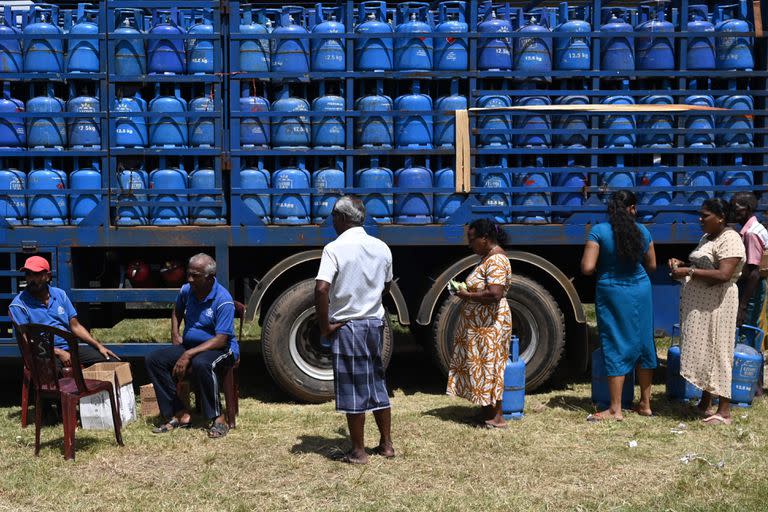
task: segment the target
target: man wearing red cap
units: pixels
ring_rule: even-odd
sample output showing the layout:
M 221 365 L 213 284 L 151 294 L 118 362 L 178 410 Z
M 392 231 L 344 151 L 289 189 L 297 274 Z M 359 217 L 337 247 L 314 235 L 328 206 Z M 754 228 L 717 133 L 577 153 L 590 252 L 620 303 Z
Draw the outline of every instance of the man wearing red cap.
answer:
M 51 278 L 50 265 L 44 257 L 32 256 L 26 260 L 21 270 L 25 272 L 26 288 L 14 298 L 9 307 L 15 324 L 37 323 L 47 325 L 71 332 L 87 344 L 79 347 L 80 363 L 86 366 L 99 362 L 109 361 L 118 357 L 98 341 L 79 323 L 75 309 L 64 291 L 50 285 Z M 54 337 L 54 351 L 58 359 L 57 363 L 61 366 L 71 366 L 71 359 L 66 341 L 59 337 Z

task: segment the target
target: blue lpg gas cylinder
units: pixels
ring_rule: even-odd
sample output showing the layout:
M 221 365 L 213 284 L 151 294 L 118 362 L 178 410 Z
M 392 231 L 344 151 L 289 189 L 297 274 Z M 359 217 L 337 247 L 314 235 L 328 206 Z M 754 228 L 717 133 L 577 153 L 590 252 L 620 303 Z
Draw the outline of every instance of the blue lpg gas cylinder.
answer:
M 479 112 L 477 123 L 479 132 L 477 136 L 477 142 L 480 147 L 511 147 L 512 143 L 512 136 L 508 133 L 512 128 L 512 122 L 511 115 L 502 111 Z M 497 94 L 492 95 L 485 95 L 478 98 L 477 103 L 477 108 L 488 108 L 511 107 L 512 102 L 509 96 Z M 493 130 L 497 133 L 481 133 L 485 130 Z
M 271 71 L 280 73 L 301 74 L 307 73 L 310 67 L 309 60 L 309 44 L 306 36 L 308 32 L 304 25 L 305 13 L 303 7 L 285 6 L 280 13 L 278 25 L 273 31 L 273 35 L 291 36 L 279 39 L 272 39 L 271 55 L 272 59 L 271 66 Z
M 362 189 L 380 189 L 392 191 L 394 184 L 394 176 L 391 170 L 380 166 L 377 158 L 371 158 L 371 163 L 369 168 L 364 168 L 355 172 L 355 187 Z M 361 191 L 362 199 L 366 208 L 367 216 L 373 219 L 375 223 L 384 224 L 392 223 L 394 213 L 394 202 L 392 193 L 383 192 L 381 190 L 374 192 L 369 192 Z
M 185 192 L 188 188 L 189 176 L 182 168 L 167 168 L 161 161 L 160 168 L 153 170 L 149 176 L 149 186 L 150 190 L 149 199 L 152 203 L 150 210 L 151 224 L 157 226 L 175 226 L 188 224 L 188 207 L 179 205 L 179 201 L 187 201 L 189 196 Z
M 194 204 L 190 209 L 190 223 L 194 225 L 218 225 L 225 224 L 225 220 L 226 208 L 223 203 L 224 198 L 222 193 L 211 193 L 210 190 L 217 190 L 221 191 L 221 185 L 216 186 L 216 174 L 213 168 L 204 167 L 202 168 L 197 168 L 189 174 L 189 181 L 190 199 Z M 207 189 L 209 192 L 196 193 Z M 216 205 L 217 201 L 222 204 Z
M 393 69 L 394 63 L 393 38 L 383 38 L 373 36 L 369 38 L 360 38 L 355 41 L 355 71 L 388 71 Z M 356 34 L 389 34 L 393 32 L 391 25 L 386 22 L 386 3 L 379 1 L 366 1 L 359 4 L 358 23 L 354 30 Z
M 685 142 L 686 146 L 699 145 L 711 145 L 715 143 L 714 133 L 700 130 L 714 130 L 715 126 L 714 117 L 704 111 L 700 112 L 691 112 L 685 118 L 685 127 L 686 131 L 685 138 Z M 688 105 L 694 105 L 708 107 L 715 107 L 715 101 L 713 97 L 708 95 L 692 95 L 685 98 L 684 103 Z M 694 131 L 701 131 L 695 134 Z
M 469 32 L 467 20 L 466 2 L 447 0 L 440 3 L 438 7 L 439 21 L 434 31 L 434 51 L 435 58 L 434 69 L 440 71 L 459 71 L 468 69 L 468 41 L 466 37 L 457 37 L 451 34 L 465 34 Z
M 675 29 L 673 23 L 665 20 L 665 5 L 660 3 L 655 5 L 641 6 L 641 23 L 634 29 L 638 34 L 636 41 L 636 69 L 641 70 L 675 70 L 675 45 L 673 37 L 664 34 L 674 33 Z
M 716 137 L 716 142 L 718 146 L 730 146 L 734 145 L 745 146 L 753 144 L 753 134 L 754 126 L 751 115 L 735 115 L 731 116 L 719 115 L 716 118 L 716 124 L 717 128 L 728 130 L 727 133 L 719 133 Z M 740 94 L 721 96 L 716 99 L 715 106 L 719 108 L 725 108 L 731 110 L 754 111 L 754 101 L 752 95 Z
M 525 384 L 526 362 L 519 357 L 519 338 L 513 334 L 511 341 L 510 354 L 504 370 L 504 389 L 502 397 L 502 412 L 505 419 L 510 419 L 517 420 L 522 419 L 523 415 L 525 399 Z
M 715 37 L 696 36 L 687 38 L 687 49 L 686 68 L 689 70 L 706 70 L 715 69 L 716 65 Z M 689 5 L 688 10 L 689 10 L 690 18 L 687 24 L 687 31 L 692 32 L 713 32 L 716 30 L 710 20 L 707 5 Z
M 314 13 L 314 25 L 310 31 L 314 34 L 324 34 L 326 37 L 311 40 L 311 65 L 312 71 L 323 72 L 346 71 L 346 53 L 343 35 L 346 31 L 345 25 L 340 21 L 342 17 L 342 7 L 325 7 L 321 4 L 317 4 Z M 337 33 L 340 37 L 332 37 Z
M 49 36 L 61 35 L 63 32 L 59 25 L 59 7 L 48 4 L 36 4 L 30 8 L 27 18 L 27 22 L 23 29 L 23 35 L 32 37 L 24 41 L 24 71 L 28 73 L 64 73 L 64 39 L 55 39 Z
M 592 386 L 591 399 L 599 412 L 608 409 L 610 405 L 610 394 L 608 384 L 603 351 L 601 347 L 592 353 Z M 634 386 L 635 374 L 634 369 L 625 376 L 621 399 L 622 408 L 631 409 L 634 398 Z
M 148 43 L 148 73 L 153 74 L 185 74 L 187 69 L 186 54 L 184 46 L 184 37 L 178 37 L 184 35 L 185 31 L 179 26 L 179 14 L 175 7 L 169 10 L 154 10 L 152 18 L 152 26 L 149 31 L 150 35 L 169 36 L 166 38 L 150 39 Z
M 30 99 L 27 103 L 26 112 L 41 114 L 37 117 L 31 117 L 27 119 L 27 143 L 29 148 L 51 148 L 62 149 L 67 145 L 66 130 L 66 123 L 64 117 L 46 116 L 41 115 L 47 113 L 60 113 L 65 111 L 65 104 L 62 100 L 54 96 L 53 86 L 50 82 L 47 86 L 47 94 Z
M 312 118 L 312 144 L 314 148 L 333 149 L 340 149 L 345 146 L 346 138 L 345 124 L 343 116 L 338 114 Z M 314 99 L 312 103 L 312 112 L 343 112 L 345 109 L 345 101 L 343 97 L 337 95 L 327 94 Z
M 6 82 L 3 86 L 2 93 L 2 97 L 0 97 L 0 148 L 8 149 L 21 150 L 27 146 L 26 128 L 24 119 L 20 117 L 7 117 L 4 113 L 20 113 L 25 112 L 25 106 L 23 102 L 10 96 L 10 83 Z
M 514 117 L 518 128 L 525 131 L 515 136 L 515 143 L 517 147 L 550 147 L 552 142 L 550 133 L 551 129 L 551 124 L 550 117 L 542 113 L 532 113 Z M 519 97 L 516 101 L 516 105 L 533 107 L 550 105 L 551 101 L 548 96 L 525 96 Z
M 119 189 L 118 196 L 118 205 L 115 222 L 118 225 L 126 226 L 145 225 L 149 225 L 149 209 L 147 206 L 125 205 L 125 203 L 130 201 L 139 202 L 148 200 L 146 194 L 149 188 L 149 180 L 148 173 L 142 169 L 118 169 L 117 174 L 117 180 Z
M 280 225 L 298 225 L 310 223 L 310 195 L 307 191 L 310 187 L 310 173 L 302 167 L 287 167 L 274 172 L 272 179 L 273 190 L 272 201 L 272 207 L 273 223 Z M 304 189 L 304 192 L 291 192 L 295 189 Z
M 433 175 L 431 171 L 424 167 L 414 165 L 407 159 L 404 167 L 395 172 L 395 223 L 402 224 L 429 224 L 432 220 L 433 195 L 422 191 L 409 193 L 409 189 L 432 189 Z
M 754 175 L 753 171 L 747 170 L 736 170 L 732 171 L 718 172 L 716 174 L 717 185 L 726 186 L 736 190 L 751 192 L 754 186 Z M 733 196 L 734 192 L 730 191 L 726 192 L 721 190 L 717 195 L 726 201 L 730 201 Z
M 674 116 L 658 113 L 645 116 L 640 116 L 638 124 L 641 130 L 654 130 L 654 133 L 640 134 L 637 137 L 639 145 L 643 147 L 660 146 L 667 146 L 671 147 L 674 142 L 674 137 L 671 133 L 675 125 L 675 121 Z M 674 103 L 672 96 L 666 95 L 653 95 L 642 97 L 639 101 L 640 104 L 651 105 L 670 105 Z
M 395 99 L 394 108 L 398 114 L 395 118 L 395 143 L 397 148 L 408 148 L 431 149 L 432 145 L 433 126 L 431 112 L 433 108 L 432 100 L 428 95 L 420 93 L 420 86 L 418 81 L 413 81 L 411 94 L 405 94 Z
M 545 210 L 551 206 L 551 196 L 548 191 L 551 186 L 551 174 L 538 168 L 529 172 L 525 172 L 516 176 L 516 186 L 525 188 L 531 190 L 517 194 L 514 201 L 515 205 L 527 207 L 530 211 L 519 212 L 514 219 L 515 223 L 534 224 L 550 223 L 550 216 Z
M 138 148 L 144 148 L 148 146 L 148 133 L 145 118 L 136 116 L 117 117 L 122 113 L 126 114 L 133 113 L 142 113 L 146 112 L 146 102 L 137 94 L 132 97 L 116 97 L 113 107 L 113 111 L 116 115 L 115 122 L 115 129 L 113 147 Z
M 556 129 L 561 130 L 569 130 L 569 133 L 557 134 L 553 136 L 555 144 L 560 147 L 577 146 L 581 146 L 585 147 L 589 145 L 590 116 L 586 114 L 568 114 L 566 115 L 554 116 L 554 124 Z M 589 98 L 586 96 L 575 96 L 559 96 L 554 103 L 558 105 L 584 105 L 589 104 Z
M 242 96 L 239 101 L 240 112 L 244 114 L 240 119 L 240 143 L 242 148 L 267 147 L 269 144 L 271 130 L 269 117 L 249 117 L 245 115 L 248 113 L 255 113 L 268 112 L 270 109 L 270 104 L 265 98 L 257 96 L 251 96 L 252 92 L 247 85 L 243 84 Z
M 623 35 L 615 37 L 602 39 L 601 62 L 601 70 L 626 71 L 633 71 L 635 67 L 634 41 L 632 36 Z M 623 8 L 604 8 L 603 13 L 604 24 L 599 28 L 603 32 L 633 32 L 634 28 L 630 23 L 633 11 Z
M 28 176 L 28 186 L 30 197 L 28 213 L 29 217 L 29 224 L 35 226 L 49 226 L 66 225 L 68 216 L 68 209 L 66 193 L 57 193 L 57 190 L 67 189 L 67 176 L 64 171 L 52 168 L 50 160 L 46 160 L 43 169 L 33 169 Z
M 339 197 L 341 197 L 345 182 L 345 176 L 343 171 L 337 168 L 324 168 L 316 171 L 312 175 L 312 187 L 317 190 L 312 195 L 312 204 L 311 208 L 312 218 L 312 222 L 318 224 L 322 223 L 330 216 L 334 206 Z
M 273 103 L 271 110 L 275 112 L 288 113 L 284 116 L 274 117 L 271 127 L 271 138 L 273 148 L 299 147 L 306 148 L 310 147 L 311 133 L 311 125 L 309 116 L 300 114 L 309 112 L 309 104 L 304 98 L 290 97 L 290 90 L 286 87 L 281 92 L 278 100 Z
M 93 192 L 102 188 L 102 177 L 97 162 L 90 167 L 74 170 L 69 177 L 72 192 L 70 196 L 69 205 L 70 216 L 72 225 L 78 225 L 99 205 L 101 194 Z M 89 192 L 78 193 L 80 190 Z
M 436 193 L 434 196 L 434 220 L 438 223 L 443 223 L 447 222 L 448 218 L 456 212 L 461 206 L 464 200 L 463 195 L 455 193 Z M 450 167 L 437 170 L 434 174 L 434 189 L 455 189 L 455 171 Z
M 200 9 L 193 12 L 194 20 L 194 24 L 189 28 L 187 32 L 190 37 L 188 42 L 187 53 L 188 72 L 191 74 L 209 74 L 214 72 L 215 49 L 213 39 L 197 39 L 192 37 L 196 35 L 214 35 L 214 29 L 212 20 L 213 14 L 210 9 Z
M 189 120 L 189 146 L 195 148 L 211 148 L 216 146 L 215 127 L 215 116 L 214 112 L 216 107 L 214 99 L 212 97 L 213 91 L 211 95 L 198 97 L 191 100 L 189 104 L 189 111 L 195 113 L 211 113 L 211 117 L 201 117 Z
M 144 40 L 140 39 L 133 39 L 127 36 L 142 35 L 143 18 L 140 10 L 117 9 L 118 25 L 114 31 L 115 45 L 114 73 L 119 76 L 138 76 L 146 74 L 147 66 L 147 58 Z
M 680 374 L 680 363 L 681 353 L 679 345 L 673 345 L 668 349 L 667 356 L 666 395 L 670 400 L 686 402 L 700 399 L 702 394 L 702 390 L 697 388 L 692 384 L 684 379 Z
M 572 209 L 583 206 L 585 193 L 584 188 L 587 183 L 587 175 L 583 172 L 563 172 L 554 174 L 553 183 L 554 187 L 561 187 L 567 190 L 552 193 L 552 199 L 554 205 L 561 206 L 566 206 Z M 560 212 L 555 214 L 553 220 L 561 222 L 568 218 L 569 212 Z M 567 167 L 576 167 L 570 161 Z
M 361 97 L 355 102 L 355 110 L 361 112 L 355 124 L 355 144 L 359 147 L 379 147 L 388 148 L 393 146 L 393 120 L 391 114 L 393 107 L 392 99 L 388 96 L 383 96 L 380 91 L 378 94 Z
M 759 379 L 763 371 L 764 361 L 762 350 L 762 341 L 765 333 L 759 328 L 743 324 L 737 331 L 736 345 L 734 351 L 734 360 L 732 374 L 731 402 L 739 407 L 747 407 L 751 404 L 760 385 Z
M 611 192 L 621 189 L 634 188 L 636 184 L 635 174 L 626 170 L 623 170 L 623 166 L 616 166 L 618 170 L 609 172 L 602 172 L 599 176 L 599 185 L 603 188 Z
M 705 200 L 715 197 L 711 190 L 715 183 L 714 171 L 709 171 L 697 170 L 699 171 L 687 172 L 682 176 L 682 184 L 686 187 L 695 187 L 696 190 L 687 191 L 684 194 L 686 201 L 689 205 L 700 207 Z
M 251 6 L 243 6 L 241 9 L 241 18 L 239 28 L 241 34 L 248 37 L 240 40 L 239 53 L 239 71 L 247 73 L 253 73 L 268 72 L 270 68 L 270 45 L 269 40 L 266 36 L 269 32 L 265 23 L 267 21 L 264 15 L 264 11 L 260 9 L 257 10 L 251 9 Z
M 18 37 L 21 32 L 14 21 L 14 16 L 10 5 L 6 5 L 0 12 L 0 36 L 8 36 L 8 39 L 0 39 L 0 73 L 21 73 L 23 69 L 22 43 Z
M 26 199 L 23 193 L 14 192 L 26 189 L 26 177 L 24 173 L 15 169 L 7 168 L 0 162 L 0 218 L 4 219 L 9 225 L 16 226 L 26 224 L 27 220 L 27 204 Z
M 241 199 L 244 207 L 265 224 L 270 223 L 271 211 L 271 200 L 269 192 L 270 184 L 270 173 L 260 165 L 256 167 L 246 167 L 240 171 L 240 188 L 252 191 L 241 193 Z M 251 224 L 245 221 L 246 226 Z
M 513 177 L 508 167 L 507 161 L 506 157 L 500 157 L 498 165 L 483 164 L 477 170 L 474 186 L 487 189 L 479 194 L 478 199 L 483 206 L 505 208 L 512 205 L 513 194 L 507 190 L 513 186 Z M 511 220 L 509 214 L 504 211 L 500 210 L 497 212 L 484 213 L 484 215 L 492 217 L 498 223 L 507 223 Z
M 591 24 L 586 21 L 589 17 L 589 8 L 585 6 L 577 8 L 569 8 L 567 2 L 561 2 L 559 8 L 559 24 L 552 31 L 565 34 L 554 38 L 554 67 L 558 70 L 591 70 L 591 50 L 589 37 L 578 35 L 582 32 L 591 32 Z
M 542 24 L 536 16 L 529 15 L 527 23 L 518 29 L 518 33 L 524 33 L 525 37 L 517 37 L 514 44 L 515 70 L 525 73 L 536 74 L 544 76 L 551 72 L 552 68 L 552 40 L 548 37 L 537 37 L 551 32 L 549 27 Z
M 609 134 L 600 136 L 601 144 L 605 148 L 616 147 L 634 147 L 636 143 L 636 137 L 635 133 L 636 127 L 635 117 L 631 114 L 619 113 L 612 113 L 601 117 L 601 128 L 604 130 L 621 130 L 626 133 Z M 630 105 L 635 103 L 634 99 L 630 96 L 619 95 L 617 96 L 609 96 L 600 101 L 602 104 L 611 105 Z
M 87 38 L 79 36 L 91 35 L 98 36 L 99 27 L 96 21 L 98 10 L 84 8 L 87 4 L 79 4 L 75 16 L 75 24 L 69 28 L 68 36 L 69 46 L 67 56 L 67 73 L 96 73 L 100 72 L 99 42 L 98 37 Z
M 188 143 L 188 130 L 186 118 L 183 114 L 187 111 L 187 104 L 181 97 L 177 86 L 174 96 L 161 96 L 159 84 L 156 88 L 156 96 L 149 102 L 149 111 L 155 115 L 150 118 L 150 143 L 152 147 L 177 148 L 186 147 Z
M 511 37 L 487 37 L 478 39 L 478 51 L 477 66 L 478 70 L 493 71 L 504 71 L 513 69 L 513 47 Z M 489 1 L 482 4 L 483 15 L 478 18 L 483 20 L 478 24 L 477 29 L 480 34 L 507 34 L 512 32 L 512 26 L 509 16 L 509 7 L 505 8 L 501 17 L 497 17 L 497 10 Z
M 67 123 L 68 127 L 68 138 L 70 147 L 74 149 L 82 149 L 86 148 L 95 149 L 101 149 L 101 128 L 99 120 L 94 117 L 79 117 L 75 118 L 70 118 Z M 85 94 L 74 97 L 66 102 L 66 110 L 71 113 L 94 114 L 100 111 L 100 100 L 96 97 Z
M 455 110 L 466 110 L 468 105 L 466 96 L 458 95 L 458 82 L 454 80 L 451 84 L 451 94 L 437 99 L 434 106 L 435 110 L 440 113 L 435 116 L 434 129 L 434 145 L 437 147 L 453 147 L 455 143 Z
M 739 4 L 727 5 L 720 5 L 715 8 L 715 30 L 717 34 L 716 43 L 716 62 L 718 70 L 750 70 L 754 69 L 753 44 L 752 38 L 743 36 L 730 37 L 727 33 L 732 32 L 744 33 L 753 31 L 752 24 L 746 20 L 746 0 L 741 0 Z
M 672 203 L 673 177 L 672 172 L 665 171 L 660 167 L 659 171 L 641 173 L 637 176 L 638 202 L 638 209 L 639 219 L 643 222 L 651 222 L 654 218 L 657 212 L 649 210 L 647 207 L 661 207 L 670 205 Z M 657 189 L 655 190 L 644 190 L 647 188 Z
M 414 2 L 405 2 L 398 4 L 396 34 L 413 34 L 413 37 L 400 37 L 395 40 L 395 70 L 402 71 L 431 71 L 433 67 L 433 49 L 432 28 L 428 3 Z

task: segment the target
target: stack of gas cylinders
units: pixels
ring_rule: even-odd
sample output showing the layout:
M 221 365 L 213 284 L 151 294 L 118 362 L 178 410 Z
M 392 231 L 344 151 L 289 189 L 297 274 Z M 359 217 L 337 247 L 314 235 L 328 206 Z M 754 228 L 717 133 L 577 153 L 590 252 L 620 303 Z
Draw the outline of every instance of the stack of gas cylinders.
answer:
M 42 3 L 27 7 L 0 6 L 0 150 L 2 207 L 33 199 L 26 176 L 49 160 L 68 177 L 64 190 L 71 189 L 71 173 L 86 167 L 103 174 L 99 186 L 115 189 L 118 203 L 108 217 L 117 225 L 219 225 L 231 218 L 242 225 L 323 223 L 338 195 L 354 191 L 366 199 L 375 221 L 405 224 L 448 223 L 470 196 L 454 192 L 455 111 L 476 108 L 470 115 L 472 209 L 507 223 L 537 224 L 596 220 L 583 212 L 602 210 L 611 190 L 630 187 L 639 194 L 641 220 L 651 222 L 690 221 L 704 199 L 760 188 L 766 180 L 752 166 L 762 164 L 759 111 L 762 86 L 750 74 L 755 68 L 753 26 L 746 0 L 716 5 L 663 1 L 596 8 L 591 1 L 538 7 L 483 0 L 327 2 L 300 6 L 232 2 L 227 13 L 197 2 L 162 9 L 137 2 L 78 4 L 71 8 Z M 664 112 L 665 105 L 683 103 L 700 110 Z M 577 109 L 595 103 L 617 110 L 597 113 Z M 8 223 L 27 222 L 31 217 L 1 212 Z M 224 179 L 221 153 L 228 152 L 231 174 Z M 644 113 L 625 110 L 634 104 L 658 110 Z M 223 187 L 232 186 L 231 203 L 227 209 Z M 154 193 L 156 187 L 180 192 Z

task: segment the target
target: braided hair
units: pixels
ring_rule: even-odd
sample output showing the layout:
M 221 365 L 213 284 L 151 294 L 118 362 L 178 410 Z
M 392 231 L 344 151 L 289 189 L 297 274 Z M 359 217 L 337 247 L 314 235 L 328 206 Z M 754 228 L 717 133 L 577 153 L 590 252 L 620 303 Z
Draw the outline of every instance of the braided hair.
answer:
M 644 238 L 637 225 L 633 216 L 628 212 L 628 208 L 637 204 L 636 194 L 628 190 L 619 190 L 612 194 L 608 203 L 608 214 L 614 237 L 617 253 L 620 259 L 635 264 L 641 260 L 644 252 Z

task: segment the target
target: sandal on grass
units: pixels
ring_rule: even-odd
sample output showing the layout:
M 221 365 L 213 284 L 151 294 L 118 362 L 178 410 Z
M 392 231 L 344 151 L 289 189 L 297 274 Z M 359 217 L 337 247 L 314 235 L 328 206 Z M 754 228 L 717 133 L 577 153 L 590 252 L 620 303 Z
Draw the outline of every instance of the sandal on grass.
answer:
M 165 433 L 172 431 L 176 429 L 189 429 L 191 426 L 191 421 L 182 423 L 176 418 L 172 418 L 171 420 L 166 423 L 159 426 L 153 428 L 152 433 L 156 434 Z
M 229 430 L 229 426 L 225 423 L 214 422 L 211 426 L 208 431 L 208 437 L 213 439 L 217 439 L 226 436 Z
M 702 422 L 707 425 L 730 425 L 732 422 L 732 418 L 728 417 L 724 417 L 719 414 L 715 414 L 703 419 Z

